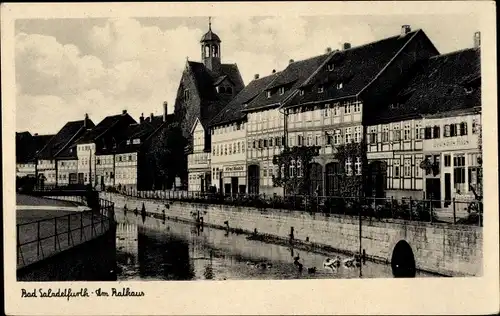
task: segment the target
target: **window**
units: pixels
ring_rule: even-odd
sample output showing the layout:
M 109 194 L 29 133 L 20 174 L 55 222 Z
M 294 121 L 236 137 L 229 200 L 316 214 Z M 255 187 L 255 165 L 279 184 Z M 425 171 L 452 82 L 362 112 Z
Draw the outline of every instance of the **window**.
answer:
M 333 110 L 333 114 L 334 116 L 338 116 L 339 114 L 339 108 L 338 106 L 334 106 Z
M 356 175 L 361 175 L 361 159 L 362 158 L 358 157 L 356 159 L 355 165 L 355 169 Z
M 315 145 L 317 146 L 321 145 L 320 137 L 321 136 L 317 135 L 315 137 Z
M 422 129 L 421 124 L 420 122 L 416 122 L 415 125 L 415 139 L 420 140 L 418 139 L 422 139 L 423 134 L 423 130 Z
M 334 64 L 328 64 L 328 71 L 333 71 L 335 67 L 334 68 Z
M 457 124 L 451 124 L 450 127 L 450 136 L 452 137 L 457 136 Z
M 355 127 L 354 132 L 354 140 L 356 143 L 360 143 L 361 141 L 361 127 Z M 375 132 L 375 139 L 377 134 Z M 376 140 L 375 141 L 376 143 Z
M 341 130 L 335 130 L 334 137 L 334 143 L 335 145 L 339 145 L 341 142 Z
M 341 81 L 339 84 L 338 82 L 336 86 L 337 90 L 339 90 L 343 88 L 343 84 Z
M 214 146 L 212 154 L 215 156 L 216 154 L 216 146 Z
M 377 139 L 377 127 L 371 127 L 370 129 L 369 138 L 369 142 L 372 144 L 376 144 L 378 140 Z
M 478 128 L 479 126 L 478 121 L 477 119 L 473 119 L 472 122 L 472 134 L 476 134 L 478 132 Z
M 285 88 L 284 87 L 280 87 L 279 90 L 279 94 L 282 95 L 284 94 L 285 90 Z
M 354 102 L 354 113 L 359 113 L 361 110 L 361 104 L 360 102 L 356 102 L 355 104 Z
M 451 156 L 449 155 L 444 155 L 444 166 L 446 167 L 450 167 L 451 165 Z
M 400 160 L 394 160 L 393 163 L 393 177 L 395 178 L 399 178 L 400 176 Z
M 224 155 L 227 155 L 228 153 L 228 151 L 227 144 L 224 144 Z
M 302 146 L 303 144 L 303 137 L 302 135 L 298 135 L 297 138 L 297 144 L 298 146 Z
M 305 145 L 309 146 L 312 146 L 313 145 L 312 140 L 312 136 L 310 135 L 308 135 L 307 140 L 306 138 L 307 144 Z
M 352 129 L 350 128 L 346 128 L 346 131 L 344 137 L 345 135 L 345 143 L 347 144 L 351 142 L 351 137 Z
M 305 93 L 304 89 L 300 89 L 300 94 L 302 97 Z
M 245 147 L 244 142 L 241 142 L 241 150 L 243 154 L 245 151 Z
M 417 177 L 417 178 L 422 176 L 422 169 L 420 167 L 421 161 L 422 163 L 422 158 L 416 158 L 415 161 L 415 177 Z
M 269 141 L 269 147 L 273 147 L 273 138 L 270 138 Z
M 319 86 L 318 89 L 318 93 L 323 93 L 324 89 L 323 90 L 323 86 Z
M 326 141 L 327 145 L 331 145 L 332 143 L 333 137 L 329 134 L 327 134 L 326 137 Z
M 346 174 L 349 175 L 353 174 L 352 173 L 352 164 L 351 159 L 349 156 L 346 160 L 345 165 Z
M 404 158 L 404 177 L 410 177 L 412 176 L 411 167 L 411 157 L 410 159 L 406 158 L 405 160 Z
M 462 153 L 462 155 L 455 155 L 453 159 L 454 169 L 454 187 L 459 194 L 466 191 L 465 182 L 465 157 Z
M 440 127 L 439 125 L 435 125 L 433 128 L 433 138 L 440 138 Z
M 266 140 L 265 138 L 263 141 L 264 145 L 263 143 L 264 148 L 267 148 L 268 142 L 267 138 Z
M 451 129 L 450 125 L 445 125 L 444 128 L 444 137 L 450 137 L 451 135 Z
M 389 127 L 388 125 L 384 125 L 382 128 L 382 142 L 389 142 Z
M 400 138 L 401 134 L 400 132 L 399 126 L 395 125 L 397 126 L 394 126 L 393 135 L 393 141 L 400 141 L 401 137 Z
M 189 90 L 187 89 L 185 90 L 184 91 L 184 98 L 185 100 L 189 100 L 190 95 L 189 94 Z
M 404 127 L 404 140 L 410 140 L 411 138 L 411 128 L 409 123 L 406 123 Z
M 459 126 L 460 126 L 459 131 L 460 129 L 460 135 L 462 136 L 467 135 L 467 123 L 465 122 L 461 122 Z
M 267 94 L 267 98 L 271 98 L 272 93 L 271 92 L 269 89 L 266 93 Z
M 349 105 L 348 103 L 344 105 L 344 114 L 349 114 L 351 113 L 351 109 L 350 104 Z
M 330 109 L 327 107 L 326 107 L 323 112 L 324 117 L 328 117 L 330 112 Z

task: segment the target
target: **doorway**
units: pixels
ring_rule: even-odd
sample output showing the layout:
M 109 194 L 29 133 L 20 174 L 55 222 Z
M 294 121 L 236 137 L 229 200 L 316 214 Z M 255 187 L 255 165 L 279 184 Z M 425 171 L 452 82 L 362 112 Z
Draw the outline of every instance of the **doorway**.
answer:
M 445 201 L 444 206 L 446 207 L 451 204 L 451 174 L 449 173 L 445 173 Z
M 231 177 L 231 187 L 232 195 L 236 195 L 238 192 L 238 177 Z

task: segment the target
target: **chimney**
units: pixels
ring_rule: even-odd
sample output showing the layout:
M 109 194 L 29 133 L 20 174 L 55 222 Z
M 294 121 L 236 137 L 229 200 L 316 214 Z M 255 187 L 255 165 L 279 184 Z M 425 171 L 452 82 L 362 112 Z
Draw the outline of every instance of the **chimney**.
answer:
M 259 74 L 255 74 L 254 77 L 255 81 L 257 79 L 259 79 Z
M 153 121 L 154 114 L 152 112 L 150 115 L 150 122 L 154 122 Z
M 127 114 L 127 110 L 126 109 L 122 111 L 122 115 L 123 115 Z
M 344 50 L 352 48 L 351 47 L 351 43 L 346 42 L 343 44 L 343 48 Z
M 289 60 L 289 64 L 293 63 L 294 61 L 295 60 L 291 59 Z
M 276 71 L 274 68 L 272 71 L 273 74 L 277 72 Z
M 83 125 L 86 129 L 88 123 L 88 119 L 89 119 L 87 112 L 84 117 Z
M 480 32 L 478 31 L 474 33 L 474 48 L 480 48 L 481 39 L 480 34 Z
M 401 37 L 402 37 L 411 32 L 411 29 L 410 25 L 402 25 L 401 30 Z
M 331 47 L 327 47 L 326 49 L 326 53 L 328 54 L 332 52 L 332 48 Z
M 144 123 L 144 115 L 145 114 L 141 113 L 140 120 L 140 124 Z
M 163 120 L 165 123 L 167 118 L 168 112 L 168 103 L 169 102 L 165 101 L 163 103 Z
M 34 133 L 34 136 L 38 136 L 38 133 Z

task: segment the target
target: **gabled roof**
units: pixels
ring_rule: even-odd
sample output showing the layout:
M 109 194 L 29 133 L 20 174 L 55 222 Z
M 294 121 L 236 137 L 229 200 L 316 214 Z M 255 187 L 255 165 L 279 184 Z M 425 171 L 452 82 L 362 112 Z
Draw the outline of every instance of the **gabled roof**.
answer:
M 167 115 L 165 122 L 163 119 L 163 116 L 154 116 L 152 123 L 149 117 L 145 118 L 144 122 L 137 124 L 132 124 L 128 126 L 125 132 L 126 139 L 119 143 L 114 153 L 121 153 L 136 152 L 154 135 L 160 130 L 164 127 L 174 122 L 175 118 L 173 114 Z M 140 139 L 140 144 L 134 144 L 133 141 L 135 139 Z
M 103 119 L 100 123 L 78 140 L 78 143 L 89 143 L 94 142 L 122 120 L 125 120 L 129 122 L 129 124 L 133 123 L 137 123 L 128 113 L 124 113 L 118 115 L 108 116 Z
M 37 159 L 53 159 L 61 152 L 68 147 L 85 128 L 84 125 L 84 120 L 79 120 L 66 123 L 62 129 L 53 137 L 50 140 L 37 155 Z M 94 123 L 89 119 L 87 119 L 86 128 L 90 128 L 94 127 Z
M 246 106 L 274 80 L 279 76 L 279 72 L 274 74 L 251 81 L 235 98 L 216 115 L 210 123 L 210 126 L 214 126 L 240 120 L 246 118 L 246 113 L 243 111 Z
M 188 61 L 187 66 L 188 71 L 192 74 L 201 102 L 199 111 L 201 124 L 206 128 L 214 116 L 221 111 L 223 107 L 229 103 L 235 94 L 239 93 L 244 88 L 244 84 L 238 68 L 236 64 L 221 64 L 219 73 L 212 71 L 206 67 L 203 63 Z M 226 79 L 230 81 L 234 84 L 234 89 L 232 94 L 217 93 L 215 86 Z
M 313 76 L 305 82 L 301 84 L 299 88 L 305 90 L 302 96 L 299 92 L 287 103 L 286 107 L 290 107 L 303 104 L 333 100 L 356 96 L 370 84 L 398 54 L 403 48 L 408 43 L 422 30 L 416 30 L 403 36 L 399 35 L 387 38 L 377 41 L 343 50 L 334 52 L 329 57 L 324 66 Z M 341 83 L 342 87 L 338 89 L 336 85 Z M 322 88 L 323 92 L 318 92 Z
M 413 67 L 410 77 L 394 95 L 388 110 L 377 115 L 376 121 L 381 122 L 432 114 L 476 108 L 481 106 L 481 80 L 480 57 L 480 49 L 471 48 L 429 58 L 419 63 Z
M 32 135 L 28 132 L 23 132 L 17 133 L 16 131 L 16 162 L 21 163 L 34 162 L 37 152 L 41 150 L 55 135 L 54 134 L 48 135 Z
M 284 101 L 295 93 L 297 88 L 317 70 L 326 60 L 332 53 L 328 53 L 303 60 L 294 62 L 288 65 L 284 70 L 280 72 L 272 83 L 251 102 L 250 102 L 245 111 L 251 111 L 271 107 L 277 105 L 281 105 Z M 280 87 L 284 87 L 285 91 L 282 95 L 276 91 Z M 267 90 L 271 90 L 272 94 L 270 98 L 267 97 Z

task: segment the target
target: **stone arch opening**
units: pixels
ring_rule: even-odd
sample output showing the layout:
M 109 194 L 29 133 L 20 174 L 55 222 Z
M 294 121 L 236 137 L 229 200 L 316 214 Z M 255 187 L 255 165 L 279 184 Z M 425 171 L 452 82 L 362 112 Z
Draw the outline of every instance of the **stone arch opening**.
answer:
M 395 278 L 414 278 L 416 275 L 416 266 L 414 254 L 412 249 L 410 245 L 404 240 L 400 240 L 393 249 L 391 261 L 392 273 Z

